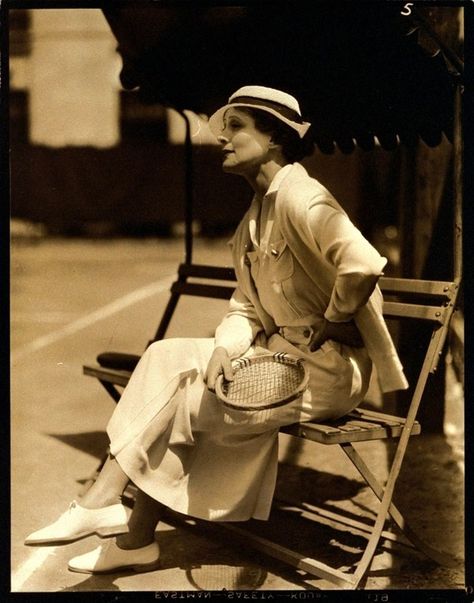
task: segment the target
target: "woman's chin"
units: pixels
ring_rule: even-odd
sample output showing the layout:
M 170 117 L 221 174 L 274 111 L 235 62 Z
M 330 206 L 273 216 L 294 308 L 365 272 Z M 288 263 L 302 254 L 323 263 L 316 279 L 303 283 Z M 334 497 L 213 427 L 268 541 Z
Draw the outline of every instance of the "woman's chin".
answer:
M 240 172 L 237 165 L 234 164 L 225 160 L 224 160 L 222 164 L 222 170 L 227 173 L 240 174 Z

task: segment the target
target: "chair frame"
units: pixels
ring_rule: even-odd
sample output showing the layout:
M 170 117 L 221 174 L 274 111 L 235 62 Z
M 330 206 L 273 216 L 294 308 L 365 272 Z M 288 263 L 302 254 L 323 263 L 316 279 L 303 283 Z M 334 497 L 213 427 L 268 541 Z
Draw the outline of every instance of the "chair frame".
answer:
M 459 287 L 458 281 L 427 281 L 410 279 L 382 278 L 379 282 L 384 295 L 423 297 L 424 303 L 401 301 L 384 301 L 384 315 L 388 320 L 392 318 L 428 322 L 433 328 L 423 362 L 406 416 L 400 417 L 362 408 L 358 408 L 336 422 L 324 423 L 306 422 L 283 427 L 280 432 L 326 445 L 338 445 L 380 501 L 380 506 L 365 549 L 357 568 L 353 573 L 344 572 L 330 567 L 314 559 L 304 558 L 298 553 L 254 534 L 245 529 L 229 523 L 222 524 L 229 530 L 255 548 L 309 573 L 328 580 L 342 588 L 356 588 L 368 570 L 383 532 L 388 515 L 413 545 L 439 564 L 447 566 L 455 566 L 460 562 L 441 551 L 435 550 L 421 540 L 408 525 L 402 514 L 392 501 L 395 488 L 410 437 L 420 433 L 421 427 L 415 419 L 429 375 L 436 371 L 449 328 L 450 320 L 455 308 Z M 192 271 L 181 265 L 178 280 L 172 285 L 170 302 L 175 308 L 180 295 L 227 298 L 234 288 L 228 285 L 188 282 L 188 277 L 219 278 L 228 281 L 232 275 L 232 269 L 194 265 Z M 375 441 L 381 439 L 398 439 L 398 443 L 385 486 L 379 483 L 353 444 L 362 441 Z M 131 372 L 96 365 L 83 367 L 84 374 L 97 378 L 116 402 L 120 397 L 120 389 L 127 384 Z
M 439 281 L 382 277 L 379 282 L 384 296 L 391 298 L 384 301 L 384 316 L 388 319 L 420 321 L 432 325 L 431 336 L 406 415 L 401 417 L 359 408 L 337 422 L 317 424 L 311 421 L 281 428 L 281 432 L 325 445 L 338 445 L 379 500 L 379 506 L 373 526 L 345 518 L 341 515 L 322 512 L 326 520 L 339 522 L 368 536 L 367 544 L 354 571 L 343 571 L 270 541 L 234 524 L 220 523 L 237 538 L 245 539 L 246 544 L 310 574 L 324 579 L 342 589 L 357 589 L 367 574 L 381 538 L 399 540 L 393 533 L 384 530 L 387 519 L 391 519 L 413 546 L 438 563 L 450 567 L 457 566 L 460 562 L 442 551 L 435 550 L 416 535 L 392 500 L 410 437 L 419 434 L 421 429 L 416 418 L 429 375 L 435 373 L 445 343 L 460 287 L 462 263 L 461 256 L 461 136 L 458 118 L 455 124 L 454 231 L 454 278 L 450 281 Z M 235 274 L 233 268 L 195 264 L 192 260 L 193 233 L 192 164 L 192 149 L 190 124 L 186 115 L 182 113 L 186 123 L 186 137 L 185 141 L 187 193 L 185 211 L 185 261 L 179 266 L 177 279 L 171 286 L 170 297 L 152 342 L 164 338 L 181 295 L 226 299 L 230 298 L 235 286 Z M 380 484 L 352 443 L 363 441 L 373 441 L 382 439 L 399 439 L 385 485 Z M 120 399 L 121 389 L 126 386 L 132 371 L 114 367 L 114 353 L 104 364 L 83 366 L 84 374 L 96 378 L 116 402 Z M 458 116 L 460 109 L 461 97 L 459 89 L 456 98 Z M 321 515 L 321 510 L 314 508 L 312 515 Z

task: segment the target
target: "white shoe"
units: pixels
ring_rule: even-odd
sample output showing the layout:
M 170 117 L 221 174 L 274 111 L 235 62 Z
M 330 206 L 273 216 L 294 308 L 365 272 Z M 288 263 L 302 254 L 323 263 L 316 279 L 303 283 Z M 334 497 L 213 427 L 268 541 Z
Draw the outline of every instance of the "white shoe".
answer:
M 101 537 L 105 537 L 127 532 L 128 513 L 126 507 L 120 503 L 97 509 L 87 509 L 81 506 L 74 500 L 67 510 L 53 523 L 46 527 L 32 533 L 25 539 L 25 544 L 34 545 L 70 542 L 95 533 Z
M 85 554 L 75 557 L 69 561 L 68 568 L 71 571 L 90 574 L 101 574 L 119 572 L 123 570 L 132 570 L 138 573 L 152 571 L 157 569 L 159 565 L 159 560 L 160 550 L 157 542 L 154 542 L 149 545 L 136 549 L 127 550 L 119 548 L 114 540 L 109 540 L 93 550 Z

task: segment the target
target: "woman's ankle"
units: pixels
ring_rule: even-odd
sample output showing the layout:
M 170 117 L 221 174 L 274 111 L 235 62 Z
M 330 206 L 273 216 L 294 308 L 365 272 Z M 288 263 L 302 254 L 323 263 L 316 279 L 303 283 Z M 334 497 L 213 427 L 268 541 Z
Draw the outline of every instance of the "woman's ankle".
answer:
M 86 493 L 79 501 L 79 505 L 84 508 L 89 509 L 97 509 L 102 508 L 116 504 L 122 504 L 122 499 L 120 495 L 112 497 L 109 496 L 105 497 L 88 497 Z
M 154 534 L 153 536 L 135 535 L 129 532 L 116 536 L 116 543 L 119 548 L 126 550 L 132 550 L 142 548 L 151 544 L 155 541 Z

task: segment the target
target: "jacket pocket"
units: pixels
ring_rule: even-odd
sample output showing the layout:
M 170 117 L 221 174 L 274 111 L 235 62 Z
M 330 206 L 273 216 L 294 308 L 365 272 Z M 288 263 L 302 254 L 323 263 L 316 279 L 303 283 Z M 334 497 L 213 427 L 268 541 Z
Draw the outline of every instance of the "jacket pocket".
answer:
M 295 273 L 295 261 L 291 252 L 285 240 L 282 239 L 269 244 L 270 279 L 272 287 L 277 293 L 283 297 L 290 308 L 295 315 L 300 318 L 304 316 L 304 312 L 299 306 L 298 294 L 297 294 L 294 281 Z
M 279 283 L 291 277 L 294 272 L 294 264 L 292 255 L 285 240 L 281 239 L 270 243 L 268 252 L 270 265 L 270 277 L 272 282 Z

